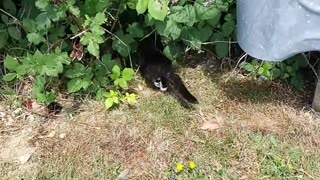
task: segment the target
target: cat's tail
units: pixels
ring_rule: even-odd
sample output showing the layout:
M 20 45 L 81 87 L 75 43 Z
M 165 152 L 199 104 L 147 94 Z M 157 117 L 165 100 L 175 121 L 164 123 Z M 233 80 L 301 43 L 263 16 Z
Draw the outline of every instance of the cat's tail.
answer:
M 169 81 L 168 84 L 171 90 L 181 103 L 184 106 L 190 107 L 190 103 L 193 104 L 197 104 L 198 102 L 198 100 L 192 95 L 184 84 L 180 76 L 174 73 L 168 73 L 169 77 L 166 79 Z

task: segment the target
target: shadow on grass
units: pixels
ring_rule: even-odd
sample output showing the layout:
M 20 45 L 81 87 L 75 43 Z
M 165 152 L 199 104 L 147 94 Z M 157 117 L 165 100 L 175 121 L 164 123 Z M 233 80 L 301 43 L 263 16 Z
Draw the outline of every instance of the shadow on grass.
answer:
M 185 58 L 181 64 L 183 68 L 199 69 L 217 85 L 217 87 L 228 100 L 232 101 L 236 101 L 242 103 L 282 103 L 290 105 L 297 108 L 310 107 L 312 103 L 313 96 L 315 87 L 312 81 L 314 75 L 310 72 L 306 72 L 305 76 L 311 78 L 306 84 L 305 91 L 301 92 L 294 89 L 294 87 L 289 84 L 285 81 L 281 81 L 279 80 L 275 81 L 256 79 L 249 77 L 244 76 L 239 72 L 234 72 L 234 68 L 237 64 L 236 60 L 228 60 L 231 62 L 223 62 L 217 59 L 203 55 L 197 56 L 190 56 Z
M 245 78 L 243 79 L 233 78 L 225 82 L 219 82 L 219 86 L 225 95 L 228 99 L 233 100 L 244 103 L 248 102 L 255 103 L 261 103 L 280 102 L 293 105 L 297 105 L 308 104 L 305 102 L 303 102 L 304 94 L 300 92 L 294 90 L 285 83 L 279 83 L 268 81 L 259 81 L 251 79 Z

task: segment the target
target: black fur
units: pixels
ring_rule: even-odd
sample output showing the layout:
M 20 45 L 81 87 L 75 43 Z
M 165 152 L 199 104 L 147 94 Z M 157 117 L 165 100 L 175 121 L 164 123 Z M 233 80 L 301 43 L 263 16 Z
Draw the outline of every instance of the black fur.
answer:
M 176 74 L 171 62 L 162 52 L 164 48 L 161 42 L 160 36 L 150 35 L 150 36 L 141 41 L 138 48 L 139 54 L 139 69 L 143 77 L 149 86 L 156 88 L 160 88 L 162 91 L 166 91 L 175 96 L 180 102 L 184 107 L 192 107 L 191 103 L 192 104 L 198 103 L 198 101 L 188 90 L 185 86 L 180 76 Z

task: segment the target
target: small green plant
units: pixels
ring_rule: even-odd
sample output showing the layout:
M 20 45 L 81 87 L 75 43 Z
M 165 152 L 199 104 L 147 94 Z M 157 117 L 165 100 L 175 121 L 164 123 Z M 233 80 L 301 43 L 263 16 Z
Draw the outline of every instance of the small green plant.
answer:
M 5 58 L 4 63 L 4 67 L 10 71 L 3 76 L 3 80 L 8 81 L 12 81 L 16 79 L 20 80 L 24 80 L 26 75 L 35 76 L 35 81 L 33 89 L 31 96 L 36 99 L 39 103 L 43 103 L 47 105 L 54 101 L 56 98 L 56 94 L 53 89 L 49 90 L 48 89 L 52 84 L 54 82 L 53 78 L 57 78 L 63 71 L 65 66 L 70 64 L 71 60 L 66 53 L 62 53 L 59 48 L 56 48 L 55 53 L 44 54 L 37 50 L 33 55 L 27 53 L 27 56 L 20 58 L 15 58 L 9 55 Z M 50 61 L 47 60 L 50 59 Z
M 262 78 L 268 80 L 288 80 L 292 86 L 293 85 L 297 90 L 303 90 L 304 86 L 304 84 L 303 69 L 307 67 L 308 65 L 306 61 L 302 55 L 298 55 L 281 62 L 274 62 L 260 61 L 256 59 L 255 59 L 250 62 L 245 62 L 241 63 L 240 68 L 244 70 L 246 74 L 255 77 Z
M 299 162 L 301 161 L 302 153 L 298 147 L 293 147 L 288 145 L 287 147 L 283 148 L 279 147 L 280 145 L 279 141 L 274 137 L 270 135 L 265 137 L 259 134 L 251 136 L 251 139 L 254 147 L 255 147 L 261 166 L 261 170 L 264 175 L 279 178 L 284 178 L 298 175 Z M 285 149 L 285 151 L 282 150 Z
M 109 109 L 113 107 L 118 107 L 120 103 L 121 102 L 128 103 L 130 105 L 134 105 L 137 101 L 137 95 L 133 93 L 125 93 L 125 95 L 122 94 L 118 91 L 110 90 L 110 91 L 105 93 L 104 96 L 106 98 L 105 102 L 105 106 L 108 110 Z
M 121 72 L 121 70 L 119 66 L 115 65 L 112 70 L 112 75 L 111 73 L 110 77 L 113 81 L 115 86 L 118 86 L 124 89 L 127 89 L 128 87 L 128 82 L 132 80 L 135 74 L 135 73 L 132 69 L 128 68 L 124 68 Z
M 106 97 L 105 104 L 106 108 L 109 109 L 118 106 L 121 102 L 125 102 L 131 105 L 135 104 L 137 99 L 137 97 L 135 94 L 126 92 L 124 96 L 120 91 L 121 89 L 125 90 L 128 89 L 128 83 L 134 78 L 135 72 L 130 68 L 125 68 L 121 71 L 120 66 L 116 65 L 112 68 L 112 72 L 109 76 L 112 80 L 115 86 L 115 88 L 104 94 L 105 99 Z

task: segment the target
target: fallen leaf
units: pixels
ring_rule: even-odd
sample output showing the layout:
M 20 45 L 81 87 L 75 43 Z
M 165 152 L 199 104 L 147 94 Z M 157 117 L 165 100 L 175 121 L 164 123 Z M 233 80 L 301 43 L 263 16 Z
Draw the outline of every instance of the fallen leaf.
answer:
M 144 157 L 144 152 L 142 151 L 138 151 L 137 155 L 139 156 L 137 157 Z
M 242 176 L 242 178 L 241 176 L 239 180 L 244 180 L 248 179 L 248 176 Z
M 25 163 L 30 159 L 31 155 L 32 154 L 26 154 L 21 156 L 18 158 L 18 159 L 21 164 L 24 164 Z
M 215 130 L 220 128 L 220 125 L 215 121 L 211 120 L 211 121 L 204 122 L 201 128 L 201 130 L 203 130 L 210 131 Z
M 30 99 L 29 98 L 26 102 L 26 105 L 27 109 L 32 109 L 33 108 L 32 104 L 33 106 L 33 101 Z
M 122 180 L 128 179 L 127 178 L 129 173 L 129 169 L 125 169 L 125 170 L 121 172 L 119 176 L 118 175 L 117 179 Z

